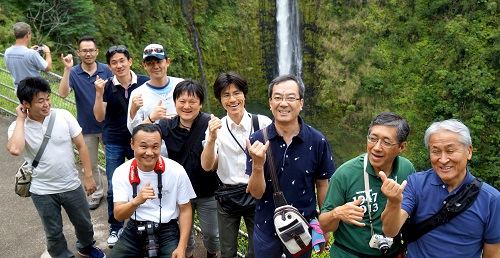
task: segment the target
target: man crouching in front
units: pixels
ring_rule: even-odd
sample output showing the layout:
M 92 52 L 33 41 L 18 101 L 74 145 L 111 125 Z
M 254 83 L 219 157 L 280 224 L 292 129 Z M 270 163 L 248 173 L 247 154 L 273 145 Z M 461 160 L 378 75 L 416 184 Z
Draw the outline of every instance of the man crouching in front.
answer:
M 161 142 L 161 135 L 159 127 L 154 124 L 141 124 L 134 128 L 132 134 L 131 145 L 135 158 L 126 162 L 117 168 L 113 174 L 114 214 L 115 218 L 120 221 L 130 218 L 120 238 L 110 253 L 108 257 L 165 257 L 184 258 L 192 222 L 192 212 L 190 200 L 196 196 L 189 179 L 183 167 L 174 161 L 160 156 Z

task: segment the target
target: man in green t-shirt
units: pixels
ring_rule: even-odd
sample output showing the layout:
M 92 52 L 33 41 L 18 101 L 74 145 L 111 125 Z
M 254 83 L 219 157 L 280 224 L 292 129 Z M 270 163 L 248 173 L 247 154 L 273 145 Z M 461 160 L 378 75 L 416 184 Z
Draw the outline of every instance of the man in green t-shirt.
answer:
M 380 171 L 384 171 L 388 177 L 400 183 L 405 180 L 408 175 L 415 172 L 415 167 L 405 158 L 398 155 L 405 150 L 407 137 L 410 131 L 408 124 L 402 117 L 395 113 L 388 112 L 379 114 L 370 125 L 367 137 L 367 153 L 350 160 L 338 168 L 331 178 L 327 194 L 319 218 L 320 226 L 324 232 L 333 232 L 335 241 L 330 251 L 330 257 L 343 258 L 388 255 L 386 257 L 397 257 L 402 252 L 399 240 L 384 237 L 382 231 L 381 214 L 386 204 L 386 197 L 381 191 L 382 181 L 378 175 Z M 364 183 L 366 177 L 369 184 Z M 365 189 L 370 189 L 367 195 Z M 366 195 L 370 196 L 369 201 Z

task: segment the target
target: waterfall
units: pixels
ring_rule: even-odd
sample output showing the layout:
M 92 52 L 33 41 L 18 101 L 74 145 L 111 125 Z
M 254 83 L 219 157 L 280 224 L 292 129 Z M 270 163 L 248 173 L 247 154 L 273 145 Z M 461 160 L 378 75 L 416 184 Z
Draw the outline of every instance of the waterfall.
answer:
M 297 0 L 277 0 L 276 3 L 277 12 L 276 16 L 277 22 L 277 46 L 279 75 L 288 74 L 293 74 L 300 78 L 301 78 L 302 68 L 302 48 L 300 38 L 300 18 Z

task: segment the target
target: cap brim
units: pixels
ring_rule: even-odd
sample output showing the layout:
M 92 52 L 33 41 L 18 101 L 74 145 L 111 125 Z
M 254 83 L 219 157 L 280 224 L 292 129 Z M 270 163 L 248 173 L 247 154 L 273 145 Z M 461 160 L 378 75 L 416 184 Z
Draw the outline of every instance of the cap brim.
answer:
M 153 53 L 154 54 L 150 54 L 145 57 L 143 57 L 143 61 L 147 61 L 145 60 L 153 58 L 161 60 L 166 59 L 166 56 L 165 55 Z

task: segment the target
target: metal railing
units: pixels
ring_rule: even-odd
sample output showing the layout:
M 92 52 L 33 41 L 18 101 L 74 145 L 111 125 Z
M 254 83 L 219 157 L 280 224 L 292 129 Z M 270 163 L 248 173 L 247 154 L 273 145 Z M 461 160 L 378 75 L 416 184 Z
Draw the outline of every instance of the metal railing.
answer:
M 0 112 L 10 115 L 16 116 L 15 109 L 20 103 L 14 93 L 14 89 L 11 76 L 5 65 L 4 54 L 0 52 Z M 61 98 L 58 94 L 58 89 L 62 76 L 59 75 L 52 72 L 47 72 L 43 71 L 40 75 L 50 82 L 52 92 L 51 94 L 52 106 L 56 108 L 66 109 L 76 117 L 76 105 L 73 91 L 71 91 L 67 98 Z M 246 251 L 248 239 L 248 234 L 240 229 L 239 234 L 238 256 L 243 258 Z M 98 167 L 101 172 L 105 173 L 105 155 L 102 149 L 99 149 L 99 163 Z M 195 220 L 195 228 L 198 233 L 201 233 L 201 229 L 197 220 Z M 78 154 L 77 150 L 74 149 L 75 153 Z

